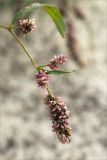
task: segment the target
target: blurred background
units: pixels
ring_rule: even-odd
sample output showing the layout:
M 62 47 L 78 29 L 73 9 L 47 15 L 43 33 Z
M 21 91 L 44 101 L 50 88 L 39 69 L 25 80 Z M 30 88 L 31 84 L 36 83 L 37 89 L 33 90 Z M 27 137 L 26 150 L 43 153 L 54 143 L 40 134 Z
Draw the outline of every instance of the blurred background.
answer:
M 47 106 L 44 105 L 43 100 L 45 95 L 47 94 L 45 90 L 39 88 L 35 82 L 34 77 L 35 71 L 31 63 L 24 53 L 23 51 L 7 31 L 0 29 L 0 160 L 107 160 L 107 104 L 106 100 L 107 94 L 107 76 L 106 68 L 107 62 L 106 52 L 107 46 L 106 36 L 107 30 L 107 4 L 106 0 L 54 0 L 54 2 L 47 0 L 39 0 L 36 2 L 50 3 L 56 5 L 60 10 L 64 18 L 66 29 L 66 38 L 62 39 L 49 16 L 39 9 L 34 13 L 30 15 L 31 18 L 35 18 L 38 27 L 37 31 L 32 34 L 23 37 L 17 31 L 17 34 L 28 50 L 39 63 L 40 64 L 46 64 L 52 56 L 64 53 L 68 56 L 68 61 L 64 67 L 64 68 L 69 70 L 76 69 L 75 73 L 64 76 L 52 76 L 50 83 L 51 88 L 56 96 L 60 96 L 68 106 L 69 110 L 71 111 L 70 120 L 72 130 L 71 143 L 63 145 L 59 143 L 56 135 L 51 130 L 51 122 L 49 119 Z M 35 0 L 0 0 L 0 24 L 4 25 L 9 24 L 15 14 L 18 10 L 34 1 Z

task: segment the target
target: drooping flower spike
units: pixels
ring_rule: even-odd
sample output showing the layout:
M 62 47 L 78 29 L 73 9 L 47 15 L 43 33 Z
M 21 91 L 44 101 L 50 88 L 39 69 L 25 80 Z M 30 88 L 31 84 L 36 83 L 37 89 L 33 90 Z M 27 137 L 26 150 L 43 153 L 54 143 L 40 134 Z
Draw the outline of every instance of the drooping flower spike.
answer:
M 61 100 L 59 97 L 55 97 L 51 95 L 47 95 L 45 98 L 45 104 L 48 105 L 49 110 L 49 114 L 50 118 L 51 119 L 53 124 L 52 127 L 53 132 L 57 132 L 56 133 L 58 136 L 59 141 L 63 144 L 68 143 L 70 140 L 71 132 L 71 128 L 69 124 L 68 119 L 70 111 L 67 110 L 67 108 L 66 104 L 62 101 Z
M 61 55 L 56 56 L 55 54 L 54 58 L 51 59 L 48 65 L 49 68 L 50 66 L 50 69 L 55 70 L 59 68 L 59 64 L 60 65 L 66 62 L 67 60 L 66 61 L 66 56 L 62 54 L 63 55 Z
M 22 19 L 18 21 L 18 28 L 24 35 L 32 32 L 36 30 L 37 28 L 37 26 L 33 24 L 35 24 L 35 19 L 30 20 L 32 19 Z

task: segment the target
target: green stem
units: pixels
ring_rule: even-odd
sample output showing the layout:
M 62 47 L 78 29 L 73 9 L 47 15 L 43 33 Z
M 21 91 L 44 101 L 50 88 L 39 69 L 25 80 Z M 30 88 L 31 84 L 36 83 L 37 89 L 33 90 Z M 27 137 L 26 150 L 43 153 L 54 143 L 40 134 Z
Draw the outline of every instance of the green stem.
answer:
M 40 66 L 41 67 L 48 67 L 48 64 Z
M 0 25 L 0 29 L 1 28 L 8 30 L 11 34 L 16 40 L 20 45 L 25 52 L 28 57 L 31 61 L 35 68 L 39 71 L 41 68 L 33 59 L 30 55 L 29 53 L 24 46 L 17 36 L 12 30 L 14 27 L 12 26 L 8 26 Z
M 33 60 L 29 53 L 24 46 L 15 33 L 11 31 L 13 30 L 9 29 L 8 28 L 9 31 L 16 40 L 20 45 L 27 55 L 36 69 L 39 70 L 40 70 L 40 68 L 38 64 Z
M 52 96 L 52 94 L 50 90 L 48 85 L 47 84 L 46 89 L 48 93 L 48 95 Z
M 25 52 L 28 57 L 31 61 L 35 68 L 39 71 L 42 69 L 41 66 L 38 65 L 32 58 L 29 53 L 24 46 L 17 36 L 11 29 L 15 29 L 13 27 L 9 26 L 10 27 L 6 26 L 0 25 L 0 29 L 1 28 L 8 30 L 11 34 L 16 40 Z M 50 90 L 47 84 L 46 89 L 49 95 L 52 95 Z M 48 65 L 43 65 L 43 67 L 47 66 Z
M 9 28 L 3 25 L 0 25 L 0 28 L 8 29 Z
M 0 28 L 7 29 L 7 30 L 11 29 L 15 29 L 15 26 L 8 26 L 0 25 Z

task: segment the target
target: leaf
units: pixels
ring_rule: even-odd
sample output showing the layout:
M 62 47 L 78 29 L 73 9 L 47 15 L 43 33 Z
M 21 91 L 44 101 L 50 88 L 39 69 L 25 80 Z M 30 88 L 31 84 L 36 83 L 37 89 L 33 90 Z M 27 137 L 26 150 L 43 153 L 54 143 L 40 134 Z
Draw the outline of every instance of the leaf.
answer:
M 44 10 L 48 13 L 54 22 L 57 28 L 62 36 L 63 38 L 65 35 L 65 27 L 62 15 L 61 14 L 57 8 L 53 6 L 52 6 L 47 5 L 43 6 Z
M 31 3 L 33 4 L 29 5 L 26 7 L 17 12 L 15 16 L 12 21 L 11 25 L 15 24 L 19 19 L 29 14 L 35 10 L 36 9 L 42 6 L 41 5 L 40 3 Z
M 64 71 L 58 70 L 49 71 L 49 70 L 45 73 L 50 74 L 58 75 L 63 74 L 68 74 L 72 72 L 68 71 Z M 74 71 L 75 70 L 71 71 L 74 72 Z
M 57 8 L 51 5 L 38 3 L 33 3 L 31 4 L 26 7 L 22 9 L 18 12 L 16 14 L 12 21 L 11 25 L 13 25 L 21 18 L 29 14 L 35 10 L 39 8 L 42 8 L 45 12 L 49 14 L 50 18 L 51 17 L 55 24 L 62 37 L 64 37 L 65 33 L 65 27 L 62 15 L 61 14 Z

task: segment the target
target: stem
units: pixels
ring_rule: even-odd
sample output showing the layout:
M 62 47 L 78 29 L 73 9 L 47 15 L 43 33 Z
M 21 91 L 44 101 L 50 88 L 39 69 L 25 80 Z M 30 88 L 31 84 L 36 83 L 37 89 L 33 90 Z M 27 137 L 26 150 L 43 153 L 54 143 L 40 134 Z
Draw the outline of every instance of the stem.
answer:
M 46 65 L 39 66 L 42 67 L 48 67 L 48 64 L 44 64 Z
M 31 61 L 35 68 L 39 71 L 41 68 L 33 59 L 30 55 L 29 53 L 24 46 L 17 36 L 11 29 L 15 29 L 14 28 L 13 26 L 9 26 L 8 28 L 8 26 L 0 25 L 1 28 L 6 29 L 7 29 L 16 40 L 20 45 L 25 52 L 28 57 Z
M 0 28 L 7 29 L 7 30 L 11 29 L 15 29 L 15 26 L 8 26 L 0 25 Z
M 3 25 L 0 25 L 0 28 L 8 29 L 9 28 Z
M 14 29 L 14 27 L 8 26 L 10 27 L 6 26 L 0 25 L 0 29 L 1 28 L 8 30 L 11 34 L 16 40 L 25 52 L 28 57 L 31 61 L 35 68 L 39 71 L 43 68 L 40 67 L 45 67 L 48 65 L 39 66 L 33 59 L 29 53 L 26 49 L 23 44 L 19 39 L 17 36 L 11 29 Z M 47 84 L 46 89 L 49 95 L 52 95 L 50 90 Z
M 47 84 L 46 89 L 48 93 L 48 95 L 50 95 L 51 97 L 52 94 Z
M 33 60 L 29 53 L 24 46 L 17 36 L 14 32 L 11 31 L 13 30 L 8 29 L 9 31 L 16 40 L 20 45 L 27 55 L 31 61 L 34 66 L 34 68 L 35 66 L 38 71 L 40 68 L 38 64 Z

